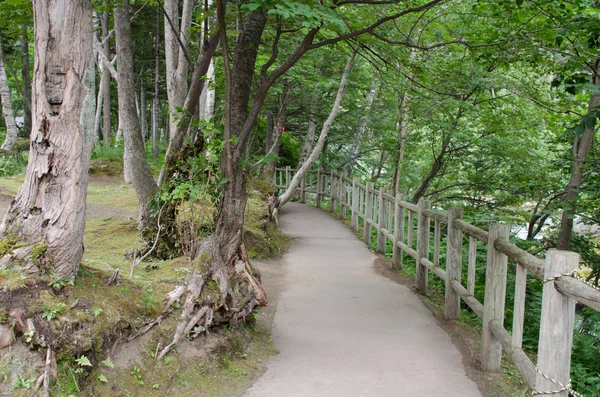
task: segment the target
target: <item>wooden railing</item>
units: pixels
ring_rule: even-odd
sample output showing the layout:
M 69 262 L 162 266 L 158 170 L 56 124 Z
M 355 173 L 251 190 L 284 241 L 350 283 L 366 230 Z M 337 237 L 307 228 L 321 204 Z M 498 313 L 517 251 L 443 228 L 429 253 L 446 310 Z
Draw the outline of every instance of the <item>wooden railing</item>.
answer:
M 335 172 L 311 171 L 305 175 L 296 192 L 301 202 L 307 202 L 307 194 L 319 208 L 328 200 L 330 212 L 338 212 L 343 220 L 350 214 L 352 229 L 359 231 L 359 217 L 363 220 L 363 239 L 370 247 L 373 228 L 377 236 L 376 252 L 385 253 L 387 239 L 393 243 L 392 264 L 401 268 L 404 254 L 414 258 L 416 265 L 416 288 L 420 293 L 427 294 L 429 270 L 445 282 L 445 317 L 449 320 L 459 319 L 461 299 L 482 321 L 481 363 L 484 370 L 494 373 L 500 369 L 502 352 L 514 363 L 536 395 L 548 394 L 563 397 L 570 396 L 570 366 L 576 301 L 600 312 L 600 290 L 574 275 L 579 266 L 579 255 L 568 251 L 549 250 L 544 261 L 509 242 L 509 225 L 490 223 L 488 232 L 463 221 L 463 209 L 453 207 L 445 213 L 431 209 L 430 201 L 422 200 L 416 205 L 404 200 L 400 194 L 392 195 L 384 190 L 376 190 L 372 183 L 360 184 L 356 177 L 352 180 Z M 522 349 L 527 273 L 544 280 L 537 360 L 536 366 Z M 513 317 L 511 333 L 504 326 L 508 260 L 516 264 Z M 487 245 L 487 252 L 484 299 L 482 304 L 475 297 L 477 242 Z M 273 182 L 283 190 L 288 186 L 296 171 L 289 167 L 276 169 Z M 467 280 L 466 287 L 461 283 L 463 266 L 463 243 L 468 236 Z M 446 225 L 445 231 L 446 263 L 440 265 L 443 231 L 442 225 Z M 415 220 L 417 224 L 415 242 Z

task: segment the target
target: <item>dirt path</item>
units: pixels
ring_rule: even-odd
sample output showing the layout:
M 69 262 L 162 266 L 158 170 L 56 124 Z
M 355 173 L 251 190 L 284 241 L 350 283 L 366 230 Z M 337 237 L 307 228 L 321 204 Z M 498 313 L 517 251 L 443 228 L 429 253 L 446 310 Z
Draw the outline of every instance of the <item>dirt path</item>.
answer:
M 432 314 L 408 288 L 375 273 L 372 264 L 377 257 L 343 225 L 338 221 L 315 208 L 291 202 L 285 207 L 281 228 L 288 234 L 296 238 L 285 258 L 287 269 L 286 286 L 278 301 L 273 330 L 276 345 L 281 352 L 269 362 L 266 373 L 245 393 L 243 397 L 349 397 L 369 396 L 436 397 L 443 396 L 482 397 L 475 384 L 467 377 L 461 356 L 449 337 L 437 324 Z

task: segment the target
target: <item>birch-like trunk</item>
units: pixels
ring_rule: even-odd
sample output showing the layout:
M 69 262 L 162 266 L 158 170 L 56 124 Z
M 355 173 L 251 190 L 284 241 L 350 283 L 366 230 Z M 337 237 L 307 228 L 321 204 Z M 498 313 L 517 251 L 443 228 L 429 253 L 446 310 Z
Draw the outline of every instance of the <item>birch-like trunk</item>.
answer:
M 107 70 L 104 70 L 101 81 L 100 90 L 102 94 L 102 138 L 105 143 L 109 143 L 111 132 L 111 77 Z M 102 29 L 102 36 L 104 42 L 109 33 L 109 17 L 108 4 L 105 0 L 104 4 L 107 8 L 103 13 L 101 21 Z M 103 45 L 104 52 L 108 57 L 110 54 L 110 45 L 108 40 L 106 40 Z
M 5 139 L 1 147 L 2 150 L 9 151 L 13 150 L 16 144 L 18 130 L 15 121 L 12 105 L 12 101 L 10 89 L 8 82 L 4 60 L 3 43 L 0 39 L 0 96 L 2 108 L 2 114 L 5 122 L 6 130 L 6 134 Z
M 180 14 L 179 4 L 179 0 L 165 0 L 164 5 L 165 16 L 164 21 L 165 53 L 167 93 L 170 114 L 169 119 L 169 124 L 170 138 L 172 139 L 177 129 L 177 125 L 182 116 L 177 108 L 183 108 L 188 88 L 188 60 L 185 53 L 189 50 L 189 30 L 191 26 L 193 7 L 195 2 L 192 0 L 184 0 Z
M 125 144 L 125 169 L 136 193 L 140 204 L 139 221 L 140 228 L 146 226 L 149 220 L 148 207 L 148 199 L 158 189 L 146 160 L 144 146 L 141 133 L 140 124 L 136 108 L 134 79 L 133 74 L 133 67 L 129 0 L 122 0 L 121 7 L 117 7 L 114 11 L 118 66 L 118 95 L 120 124 L 123 129 L 123 133 Z
M 279 198 L 278 203 L 272 211 L 272 215 L 276 217 L 276 211 L 291 199 L 305 174 L 312 166 L 317 159 L 324 145 L 330 129 L 339 111 L 346 89 L 349 76 L 355 61 L 356 52 L 353 52 L 346 64 L 332 109 L 321 130 L 318 140 L 309 157 L 295 175 L 287 189 Z
M 303 147 L 302 147 L 300 159 L 298 164 L 296 168 L 300 168 L 306 161 L 311 153 L 317 126 L 315 122 L 310 118 L 308 122 L 308 127 Z
M 154 162 L 156 162 L 159 156 L 159 148 L 158 143 L 160 139 L 159 122 L 159 90 L 160 68 L 160 20 L 157 12 L 156 31 L 154 42 L 154 52 L 155 60 L 153 80 L 152 116 L 152 134 L 153 156 Z
M 392 176 L 390 191 L 395 194 L 399 186 L 401 172 L 406 150 L 406 145 L 408 134 L 409 111 L 410 97 L 406 90 L 403 95 L 398 100 L 398 140 L 394 162 L 394 168 Z
M 23 93 L 24 111 L 24 131 L 29 134 L 31 132 L 32 124 L 31 101 L 32 101 L 31 94 L 30 60 L 29 57 L 29 43 L 27 37 L 27 26 L 23 25 L 20 40 L 20 47 L 22 59 L 22 65 L 21 69 Z
M 564 250 L 569 250 L 573 227 L 573 222 L 576 212 L 574 205 L 576 199 L 580 193 L 580 187 L 584 179 L 581 171 L 592 147 L 594 139 L 596 126 L 596 118 L 600 104 L 600 97 L 596 94 L 591 94 L 588 104 L 588 119 L 593 119 L 593 123 L 585 122 L 585 126 L 584 133 L 580 136 L 575 135 L 573 146 L 573 158 L 571 166 L 571 171 L 569 183 L 566 189 L 566 193 L 563 199 L 564 203 L 563 212 L 561 217 L 560 230 L 558 240 L 557 249 Z M 596 87 L 600 86 L 600 58 L 595 61 L 592 82 Z
M 370 111 L 374 101 L 376 90 L 377 80 L 373 79 L 365 97 L 365 104 L 362 110 L 357 126 L 356 125 L 355 139 L 349 153 L 348 161 L 345 167 L 345 172 L 349 175 L 353 169 L 357 159 L 357 155 L 363 140 L 364 135 L 367 130 L 367 124 L 369 120 Z
M 26 244 L 36 245 L 41 243 L 47 246 L 47 251 L 41 262 L 59 278 L 70 279 L 76 275 L 83 253 L 83 238 L 89 165 L 93 140 L 93 127 L 95 104 L 94 88 L 95 82 L 95 71 L 92 46 L 92 4 L 90 0 L 65 0 L 51 1 L 35 0 L 33 4 L 35 41 L 33 102 L 32 112 L 35 116 L 32 132 L 28 166 L 24 182 L 2 221 L 0 234 L 3 238 L 12 233 L 18 234 Z

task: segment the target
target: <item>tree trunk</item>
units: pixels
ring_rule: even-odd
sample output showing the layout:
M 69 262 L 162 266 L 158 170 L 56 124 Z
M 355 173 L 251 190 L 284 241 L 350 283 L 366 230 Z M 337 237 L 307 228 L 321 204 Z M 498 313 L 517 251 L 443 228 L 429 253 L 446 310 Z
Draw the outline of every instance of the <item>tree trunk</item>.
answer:
M 362 144 L 363 137 L 367 129 L 367 124 L 369 120 L 369 114 L 375 98 L 377 81 L 373 78 L 369 89 L 366 94 L 365 103 L 355 131 L 355 137 L 353 145 L 351 147 L 349 154 L 348 161 L 345 167 L 346 174 L 350 175 L 356 162 L 359 149 Z
M 28 166 L 24 182 L 2 221 L 0 233 L 3 237 L 16 232 L 28 245 L 46 245 L 46 253 L 39 263 L 58 278 L 71 279 L 76 275 L 83 252 L 83 238 L 89 165 L 93 140 L 95 70 L 92 45 L 92 3 L 88 0 L 66 0 L 49 2 L 37 0 L 33 2 L 35 35 L 34 90 L 32 112 L 35 116 L 32 132 Z
M 145 153 L 135 101 L 135 90 L 133 72 L 133 67 L 129 0 L 122 0 L 121 7 L 115 8 L 114 14 L 119 79 L 118 77 L 118 86 L 119 117 L 125 143 L 125 168 L 127 169 L 140 204 L 139 223 L 140 227 L 146 226 L 149 220 L 148 209 L 147 205 L 149 197 L 157 190 L 157 186 L 152 176 L 145 157 Z
M 267 19 L 267 10 L 263 8 L 251 13 L 244 18 L 243 29 L 238 38 L 234 57 L 235 61 L 233 70 L 229 69 L 227 40 L 223 40 L 223 53 L 225 61 L 226 91 L 224 134 L 225 145 L 223 150 L 221 170 L 227 182 L 224 187 L 217 222 L 217 227 L 213 235 L 202 242 L 196 262 L 201 264 L 192 273 L 186 286 L 173 291 L 172 296 L 185 297 L 181 316 L 172 342 L 161 351 L 158 356 L 159 361 L 188 332 L 200 329 L 199 333 L 213 323 L 229 323 L 235 325 L 242 321 L 258 306 L 266 304 L 266 296 L 250 265 L 243 240 L 243 227 L 244 213 L 247 199 L 245 170 L 240 161 L 245 154 L 247 142 L 240 139 L 234 145 L 230 139 L 241 135 L 248 115 L 248 105 L 257 53 L 261 38 Z M 211 298 L 212 302 L 197 302 L 203 287 L 214 279 L 221 296 Z M 224 16 L 223 3 L 218 3 L 218 11 L 221 22 Z M 222 38 L 226 33 L 220 30 Z
M 16 124 L 12 104 L 11 94 L 4 63 L 3 41 L 0 38 L 0 96 L 2 108 L 2 114 L 5 122 L 6 130 L 6 134 L 5 139 L 1 147 L 2 150 L 9 151 L 13 150 L 16 144 L 18 130 Z
M 444 139 L 440 152 L 436 158 L 433 163 L 430 171 L 419 187 L 412 199 L 412 203 L 417 203 L 425 194 L 429 186 L 442 167 L 451 139 L 451 134 L 448 134 Z
M 409 111 L 408 106 L 410 102 L 410 98 L 406 90 L 402 96 L 403 97 L 399 97 L 398 104 L 398 141 L 394 163 L 394 168 L 392 176 L 390 191 L 394 194 L 397 192 L 399 186 L 401 171 L 405 154 L 408 132 Z
M 309 119 L 307 132 L 305 137 L 304 144 L 302 148 L 299 162 L 296 168 L 299 169 L 305 163 L 309 156 L 312 151 L 316 129 L 317 125 L 313 120 Z
M 282 134 L 284 133 L 287 114 L 288 93 L 290 88 L 290 82 L 286 79 L 283 83 L 283 90 L 281 94 L 279 94 L 278 101 L 277 122 L 273 129 L 270 152 L 277 156 L 279 155 L 281 144 Z M 269 162 L 267 169 L 267 176 L 274 174 L 277 162 L 275 159 Z
M 102 119 L 102 131 L 103 141 L 107 143 L 109 142 L 111 133 L 111 77 L 107 70 L 105 73 L 107 75 L 101 85 L 101 91 L 103 96 Z M 109 14 L 107 1 L 103 4 L 108 8 L 103 12 L 102 21 L 102 36 L 104 42 L 109 33 Z M 104 52 L 108 57 L 110 54 L 110 45 L 109 40 L 106 40 L 103 45 Z
M 584 132 L 581 136 L 575 134 L 573 146 L 573 156 L 570 179 L 566 189 L 566 193 L 564 197 L 564 209 L 561 217 L 560 230 L 558 240 L 557 249 L 562 250 L 569 250 L 573 226 L 573 219 L 576 213 L 575 202 L 580 193 L 580 187 L 583 181 L 583 177 L 581 170 L 587 158 L 594 141 L 597 114 L 600 103 L 600 97 L 596 94 L 591 94 L 588 105 L 588 113 L 587 117 L 594 122 L 584 122 L 585 127 Z M 596 86 L 600 86 L 600 58 L 595 61 L 592 82 Z
M 27 26 L 23 25 L 20 40 L 20 46 L 22 58 L 22 65 L 21 69 L 24 103 L 24 129 L 28 135 L 31 133 L 32 124 L 31 101 L 32 101 L 31 94 L 30 60 L 29 59 L 29 45 L 27 37 Z
M 140 125 L 142 138 L 144 142 L 147 140 L 147 126 L 146 103 L 146 92 L 145 87 L 144 80 L 145 79 L 141 78 L 140 85 Z
M 159 90 L 160 68 L 160 18 L 157 12 L 156 34 L 154 39 L 155 63 L 153 81 L 152 117 L 152 134 L 153 156 L 154 162 L 156 162 L 159 156 L 159 148 L 158 143 L 160 139 L 159 122 Z
M 189 49 L 189 37 L 188 32 L 191 26 L 192 16 L 194 1 L 190 0 L 184 0 L 180 14 L 178 0 L 165 0 L 164 5 L 165 16 L 164 27 L 166 72 L 167 94 L 170 114 L 169 119 L 169 124 L 170 138 L 172 139 L 177 129 L 177 125 L 182 116 L 177 108 L 183 108 L 188 88 L 187 82 L 188 66 L 188 61 L 186 53 Z
M 296 188 L 299 186 L 306 172 L 310 169 L 317 159 L 324 145 L 330 129 L 339 111 L 346 89 L 349 76 L 354 64 L 356 52 L 353 52 L 346 64 L 332 109 L 322 128 L 317 142 L 309 157 L 294 176 L 286 191 L 280 196 L 278 201 L 273 206 L 271 213 L 272 217 L 276 217 L 278 209 L 285 204 L 294 196 Z
M 274 124 L 273 115 L 270 111 L 267 115 L 266 135 L 265 136 L 265 156 L 270 155 L 273 144 L 273 138 Z

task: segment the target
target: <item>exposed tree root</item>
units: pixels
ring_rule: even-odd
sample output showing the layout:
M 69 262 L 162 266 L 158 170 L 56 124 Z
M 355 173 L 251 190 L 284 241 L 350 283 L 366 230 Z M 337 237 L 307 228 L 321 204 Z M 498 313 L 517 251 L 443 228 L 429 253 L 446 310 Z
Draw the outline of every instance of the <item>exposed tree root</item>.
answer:
M 260 283 L 258 274 L 254 272 L 249 262 L 245 248 L 242 243 L 234 251 L 228 251 L 233 247 L 228 244 L 218 245 L 215 238 L 211 236 L 200 243 L 199 253 L 194 262 L 194 267 L 186 285 L 179 286 L 168 294 L 165 309 L 157 318 L 140 330 L 136 337 L 146 333 L 174 311 L 174 304 L 183 300 L 180 317 L 171 342 L 163 348 L 156 356 L 156 360 L 160 360 L 185 337 L 193 338 L 208 330 L 210 326 L 221 324 L 228 324 L 237 325 L 244 321 L 257 307 L 267 304 L 267 297 Z M 224 253 L 233 252 L 228 261 L 222 259 Z

